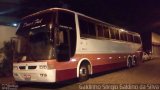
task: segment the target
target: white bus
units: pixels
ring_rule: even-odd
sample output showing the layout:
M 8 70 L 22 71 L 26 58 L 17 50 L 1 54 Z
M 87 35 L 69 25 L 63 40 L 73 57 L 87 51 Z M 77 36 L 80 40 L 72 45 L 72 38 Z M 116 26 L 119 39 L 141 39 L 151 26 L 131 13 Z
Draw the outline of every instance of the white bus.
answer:
M 104 72 L 108 70 L 116 69 L 124 67 L 130 67 L 134 66 L 138 64 L 141 58 L 141 52 L 142 48 L 140 35 L 137 33 L 125 30 L 116 26 L 112 25 L 90 17 L 70 10 L 59 8 L 52 8 L 42 11 L 38 12 L 23 18 L 21 23 L 17 31 L 16 35 L 18 36 L 15 41 L 14 52 L 13 74 L 15 81 L 20 82 L 40 82 L 51 83 L 77 78 L 81 81 L 88 80 L 89 76 L 95 73 Z

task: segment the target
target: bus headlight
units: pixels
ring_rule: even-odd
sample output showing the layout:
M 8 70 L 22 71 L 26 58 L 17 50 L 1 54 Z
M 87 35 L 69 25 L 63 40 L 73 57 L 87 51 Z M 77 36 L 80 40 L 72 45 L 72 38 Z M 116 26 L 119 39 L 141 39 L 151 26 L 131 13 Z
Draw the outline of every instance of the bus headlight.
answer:
M 17 77 L 19 75 L 16 73 L 12 74 Z
M 18 66 L 13 66 L 13 70 L 18 70 Z
M 39 68 L 42 69 L 47 69 L 47 66 L 45 65 L 39 65 Z

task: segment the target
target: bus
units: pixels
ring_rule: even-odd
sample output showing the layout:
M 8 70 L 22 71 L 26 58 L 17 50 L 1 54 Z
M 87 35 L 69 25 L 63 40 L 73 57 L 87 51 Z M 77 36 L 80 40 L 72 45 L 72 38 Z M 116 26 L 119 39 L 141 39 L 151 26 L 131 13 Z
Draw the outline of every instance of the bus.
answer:
M 133 67 L 137 65 L 140 61 L 141 57 L 142 44 L 140 35 L 138 33 L 129 31 L 125 29 L 119 27 L 99 20 L 71 10 L 60 8 L 49 8 L 51 9 L 44 10 L 27 16 L 22 19 L 16 33 L 17 37 L 13 39 L 14 43 L 13 52 L 14 53 L 13 58 L 14 63 L 13 64 L 13 75 L 16 82 L 34 82 L 53 83 L 76 78 L 80 81 L 84 81 L 88 79 L 90 75 L 97 73 L 104 72 L 110 70 L 117 69 L 125 67 Z

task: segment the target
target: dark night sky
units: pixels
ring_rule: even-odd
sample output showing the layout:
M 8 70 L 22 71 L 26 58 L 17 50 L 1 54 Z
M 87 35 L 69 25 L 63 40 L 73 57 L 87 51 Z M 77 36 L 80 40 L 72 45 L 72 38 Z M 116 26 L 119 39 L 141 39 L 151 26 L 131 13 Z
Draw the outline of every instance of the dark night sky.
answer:
M 22 1 L 26 1 L 19 4 L 20 11 L 21 9 L 21 14 L 16 15 L 19 16 L 23 16 L 40 10 L 49 8 L 54 7 L 63 7 L 61 6 L 67 7 L 72 10 L 77 11 L 84 14 L 88 15 L 106 22 L 133 30 L 140 32 L 149 31 L 158 31 L 159 28 L 160 30 L 160 21 L 159 23 L 160 17 L 160 1 L 158 0 L 44 0 L 38 0 L 34 1 L 30 0 L 24 0 Z
M 91 0 L 64 0 L 63 4 L 61 1 L 60 3 L 64 5 L 65 8 L 66 4 L 70 10 L 71 9 L 75 11 L 77 11 L 101 20 L 118 26 L 123 27 L 130 30 L 138 32 L 142 35 L 143 43 L 144 50 L 149 50 L 151 47 L 151 31 L 157 32 L 160 33 L 160 1 L 152 0 L 93 0 L 95 1 Z
M 128 28 L 131 30 L 139 31 L 140 32 L 149 31 L 153 31 L 153 30 L 158 32 L 158 29 L 160 29 L 160 21 L 159 23 L 160 17 L 160 1 L 158 0 L 35 0 L 37 1 L 29 0 L 17 0 L 13 1 L 9 0 L 4 0 L 0 1 L 0 11 L 1 13 L 8 9 L 8 12 L 12 12 L 7 14 L 8 13 L 2 14 L 5 16 L 9 15 L 11 16 L 22 17 L 31 13 L 45 9 L 53 7 L 60 7 L 64 6 L 64 7 L 68 6 L 69 9 L 77 11 L 101 20 L 105 21 L 109 23 L 127 28 Z M 13 6 L 11 3 L 13 3 L 14 2 Z
M 134 30 L 139 32 L 156 31 L 160 33 L 159 28 L 160 30 L 160 21 L 159 23 L 160 17 L 160 1 L 158 0 L 35 0 L 37 1 L 29 0 L 14 0 L 16 1 L 8 0 L 0 0 L 0 15 L 9 16 L 22 17 L 32 13 L 38 11 L 49 8 L 56 7 L 67 7 L 72 10 L 77 11 L 101 20 L 112 24 L 127 28 L 131 30 Z
M 71 3 L 72 9 L 72 6 L 74 10 L 82 12 L 90 16 L 92 16 L 100 19 L 107 22 L 121 26 L 128 28 L 133 30 L 140 31 L 140 32 L 146 30 L 154 29 L 158 28 L 160 23 L 159 24 L 160 16 L 160 3 L 154 2 L 154 0 L 147 1 L 147 0 L 144 1 L 140 0 L 93 0 L 95 1 L 87 0 L 80 0 L 78 1 L 73 2 L 75 3 Z
M 66 7 L 70 9 L 87 15 L 101 20 L 118 26 L 123 27 L 130 30 L 138 32 L 142 35 L 143 41 L 143 42 L 145 45 L 144 49 L 150 49 L 151 45 L 147 43 L 150 43 L 151 42 L 150 38 L 151 34 L 150 32 L 152 31 L 157 32 L 160 34 L 160 0 L 35 0 L 37 1 L 29 0 L 21 0 L 21 2 L 17 3 L 18 4 L 13 7 L 18 8 L 17 11 L 16 11 L 12 13 L 8 13 L 8 15 L 13 15 L 18 17 L 22 17 L 26 15 L 30 14 L 34 12 L 41 11 L 39 10 L 55 7 Z M 8 1 L 10 0 L 6 0 Z M 1 2 L 0 4 L 1 6 Z
M 141 34 L 143 41 L 143 46 L 144 50 L 150 50 L 151 48 L 151 31 L 160 32 L 160 1 L 152 0 L 94 0 L 94 2 L 90 0 L 79 0 L 79 1 L 72 4 L 74 10 L 82 12 L 90 16 L 92 16 L 104 21 L 108 22 L 112 24 L 120 26 L 130 30 L 138 32 Z M 86 2 L 86 3 L 83 2 L 87 1 Z
M 135 30 L 140 31 L 142 31 L 139 29 L 144 29 L 146 30 L 159 28 L 160 22 L 159 23 L 160 17 L 160 1 L 150 0 L 93 0 L 56 0 L 58 1 L 52 0 L 45 0 L 47 2 L 45 3 L 44 4 L 44 0 L 39 0 L 40 1 L 37 7 L 46 8 L 57 6 L 58 7 L 62 5 L 64 6 L 68 6 L 68 8 L 85 14 L 102 20 L 107 22 L 121 26 Z M 33 8 L 35 6 L 37 2 L 33 2 L 28 4 L 29 6 L 30 4 Z M 138 29 L 140 30 L 137 30 Z

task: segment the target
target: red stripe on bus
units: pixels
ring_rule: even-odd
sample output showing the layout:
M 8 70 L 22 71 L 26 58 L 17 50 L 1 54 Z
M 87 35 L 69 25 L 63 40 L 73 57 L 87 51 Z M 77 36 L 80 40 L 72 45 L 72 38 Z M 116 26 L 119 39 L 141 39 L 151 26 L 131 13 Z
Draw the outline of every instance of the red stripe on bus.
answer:
M 77 69 L 75 68 L 71 69 L 61 70 L 56 70 L 56 81 L 60 81 L 67 80 L 71 79 L 76 78 L 77 73 Z
M 73 69 L 60 70 L 56 70 L 56 81 L 62 81 L 71 79 L 76 78 L 77 73 L 77 69 L 75 68 Z M 93 66 L 93 73 L 97 73 L 101 72 L 108 71 L 115 69 L 122 68 L 122 67 L 126 67 L 126 62 L 123 62 L 119 63 L 113 63 L 109 64 L 99 65 Z
M 109 64 L 99 65 L 93 66 L 93 73 L 97 73 L 111 70 L 122 68 L 127 66 L 127 62 L 121 62 L 119 63 L 113 63 Z

